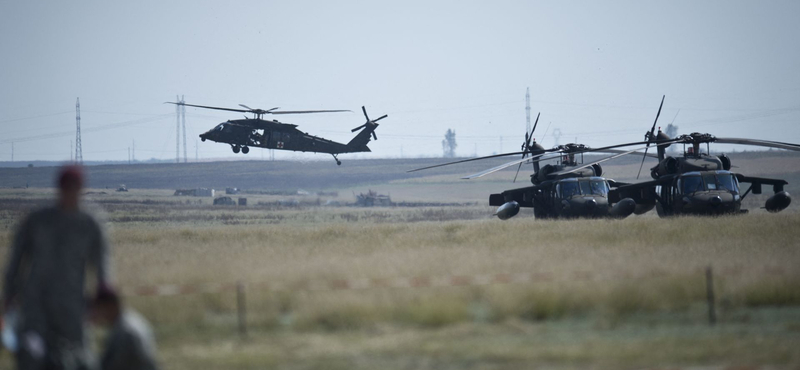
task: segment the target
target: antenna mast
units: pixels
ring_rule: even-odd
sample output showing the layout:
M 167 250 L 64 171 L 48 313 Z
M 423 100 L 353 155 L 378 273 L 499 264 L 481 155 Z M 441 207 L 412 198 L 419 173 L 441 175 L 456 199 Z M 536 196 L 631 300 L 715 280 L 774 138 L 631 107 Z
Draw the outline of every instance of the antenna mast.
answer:
M 75 162 L 81 164 L 83 163 L 82 150 L 81 138 L 80 123 L 80 107 L 79 98 L 77 98 L 76 105 L 76 133 Z

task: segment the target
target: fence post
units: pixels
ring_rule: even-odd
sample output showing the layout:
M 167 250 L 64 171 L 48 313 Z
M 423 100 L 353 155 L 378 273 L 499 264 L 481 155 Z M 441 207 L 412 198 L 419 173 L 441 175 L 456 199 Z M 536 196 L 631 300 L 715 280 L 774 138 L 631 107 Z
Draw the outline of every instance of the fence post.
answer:
M 238 327 L 240 335 L 244 338 L 247 334 L 246 317 L 246 300 L 244 286 L 243 282 L 238 282 L 236 291 L 237 293 L 237 303 L 238 323 Z
M 712 267 L 709 265 L 706 269 L 706 281 L 708 309 L 708 314 L 709 324 L 713 326 L 716 322 L 715 303 L 714 291 L 713 284 L 713 280 Z

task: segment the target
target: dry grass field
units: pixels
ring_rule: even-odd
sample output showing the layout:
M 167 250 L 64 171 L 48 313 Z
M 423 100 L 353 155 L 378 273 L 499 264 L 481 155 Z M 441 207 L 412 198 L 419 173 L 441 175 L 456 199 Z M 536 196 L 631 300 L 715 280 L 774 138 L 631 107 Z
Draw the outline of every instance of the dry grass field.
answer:
M 390 180 L 376 185 L 379 192 L 391 193 L 394 201 L 435 201 L 465 203 L 461 206 L 364 208 L 319 206 L 315 197 L 300 199 L 300 206 L 285 207 L 276 203 L 282 196 L 248 196 L 249 207 L 213 207 L 207 198 L 174 197 L 171 190 L 142 190 L 86 196 L 89 202 L 105 219 L 112 243 L 116 281 L 124 289 L 157 284 L 241 283 L 245 285 L 248 333 L 244 339 L 237 334 L 236 291 L 168 296 L 127 297 L 127 302 L 145 315 L 155 327 L 164 368 L 177 369 L 376 369 L 659 368 L 765 365 L 781 368 L 800 367 L 800 213 L 795 203 L 782 214 L 769 214 L 758 208 L 765 198 L 752 197 L 749 215 L 713 218 L 688 217 L 660 219 L 651 214 L 619 220 L 539 221 L 526 212 L 506 223 L 491 217 L 492 209 L 486 205 L 487 192 L 509 188 L 508 181 L 489 178 L 472 183 L 436 174 L 423 177 Z M 542 279 L 524 283 L 408 288 L 381 288 L 323 291 L 308 288 L 315 283 L 368 279 L 384 281 L 400 278 L 492 275 L 497 274 L 535 274 Z M 27 212 L 50 201 L 51 189 L 0 189 L 0 264 L 4 262 L 14 223 Z M 704 268 L 713 266 L 718 324 L 708 325 Z M 324 198 L 351 203 L 352 193 L 367 189 L 351 184 L 337 189 L 340 196 Z M 639 168 L 624 163 L 612 168 L 625 176 Z M 0 355 L 0 369 L 10 365 L 8 355 Z M 281 290 L 266 289 L 263 283 L 280 284 Z

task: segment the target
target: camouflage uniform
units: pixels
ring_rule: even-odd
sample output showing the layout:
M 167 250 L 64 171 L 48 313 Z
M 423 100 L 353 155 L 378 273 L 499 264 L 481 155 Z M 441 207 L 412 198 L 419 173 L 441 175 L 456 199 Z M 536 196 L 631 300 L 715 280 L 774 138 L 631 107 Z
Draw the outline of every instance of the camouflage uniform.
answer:
M 84 345 L 85 299 L 84 295 L 86 266 L 95 267 L 99 285 L 108 282 L 108 246 L 101 226 L 85 211 L 66 211 L 56 207 L 51 207 L 34 212 L 22 222 L 14 238 L 6 272 L 3 293 L 4 302 L 18 301 L 21 315 L 19 328 L 20 348 L 17 354 L 18 367 L 26 369 L 79 369 L 87 367 L 88 359 Z
M 129 309 L 122 311 L 118 319 L 110 330 L 101 362 L 101 370 L 157 370 L 155 358 L 155 342 L 150 328 L 146 321 L 135 311 Z

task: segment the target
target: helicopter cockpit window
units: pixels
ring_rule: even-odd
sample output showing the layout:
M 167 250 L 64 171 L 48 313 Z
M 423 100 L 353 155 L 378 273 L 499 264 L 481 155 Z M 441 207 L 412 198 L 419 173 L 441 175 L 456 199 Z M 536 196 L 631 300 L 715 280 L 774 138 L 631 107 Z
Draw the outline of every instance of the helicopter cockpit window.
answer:
M 718 190 L 718 188 L 716 180 L 715 175 L 711 174 L 706 174 L 708 175 L 703 175 L 703 179 L 706 185 L 706 190 Z
M 588 183 L 590 183 L 591 192 L 583 192 L 583 194 L 587 194 L 598 195 L 606 196 L 608 192 L 607 182 L 600 180 L 592 180 Z
M 568 182 L 563 182 L 559 184 L 560 192 L 560 196 L 563 198 L 569 198 L 580 193 L 579 185 L 577 182 L 572 181 Z
M 220 123 L 215 129 L 218 131 L 222 131 L 224 127 L 224 123 Z
M 288 133 L 284 133 L 283 136 L 283 141 L 287 142 L 290 141 L 290 134 Z
M 682 190 L 684 194 L 689 194 L 704 190 L 703 182 L 700 176 L 686 176 L 682 177 Z
M 722 189 L 737 193 L 738 193 L 738 187 L 736 183 L 736 180 L 732 174 L 717 174 L 717 177 L 721 191 Z

